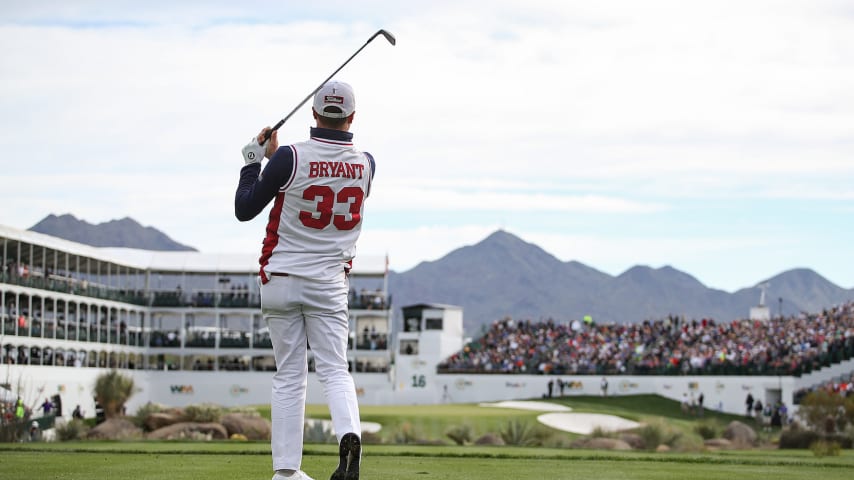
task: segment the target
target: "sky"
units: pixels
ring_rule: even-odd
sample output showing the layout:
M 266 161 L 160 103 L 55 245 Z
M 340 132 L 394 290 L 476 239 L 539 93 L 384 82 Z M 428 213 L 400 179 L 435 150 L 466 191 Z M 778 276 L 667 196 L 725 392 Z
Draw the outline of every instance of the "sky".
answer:
M 376 157 L 377 169 L 358 247 L 361 254 L 388 255 L 391 269 L 401 273 L 503 229 L 539 246 L 562 261 L 574 260 L 615 276 L 636 265 L 677 267 L 710 287 L 733 292 L 793 268 L 810 268 L 843 288 L 854 286 L 854 2 L 829 0 L 599 1 L 488 0 L 272 2 L 250 1 L 33 1 L 0 2 L 0 160 L 2 167 L 0 224 L 25 230 L 49 214 L 70 214 L 94 224 L 130 216 L 206 253 L 259 252 L 268 210 L 248 223 L 235 220 L 232 199 L 243 162 L 240 151 L 252 136 L 290 111 L 381 27 L 397 36 L 396 47 L 378 37 L 336 76 L 356 90 L 355 145 Z M 304 141 L 312 124 L 310 104 L 299 110 L 278 132 L 281 144 Z

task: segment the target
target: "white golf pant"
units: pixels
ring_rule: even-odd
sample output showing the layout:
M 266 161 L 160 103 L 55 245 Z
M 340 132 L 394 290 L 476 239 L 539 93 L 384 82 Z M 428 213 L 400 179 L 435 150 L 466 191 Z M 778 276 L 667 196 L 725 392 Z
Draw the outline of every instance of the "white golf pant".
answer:
M 347 303 L 349 286 L 348 281 L 342 272 L 340 283 L 320 283 L 293 276 L 271 276 L 269 282 L 261 286 L 262 313 L 270 331 L 277 370 L 273 378 L 271 406 L 272 432 L 271 444 L 274 470 L 289 469 L 300 470 L 303 448 L 304 422 L 307 379 L 307 341 L 314 356 L 317 377 L 322 384 L 332 419 L 332 424 L 339 443 L 344 433 L 353 432 L 361 436 L 359 411 L 354 382 L 348 370 L 347 349 L 349 332 Z

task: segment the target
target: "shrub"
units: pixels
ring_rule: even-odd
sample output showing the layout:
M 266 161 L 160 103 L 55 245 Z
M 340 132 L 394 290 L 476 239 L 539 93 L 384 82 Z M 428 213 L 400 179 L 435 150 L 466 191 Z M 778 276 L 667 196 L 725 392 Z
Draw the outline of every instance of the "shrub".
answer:
M 506 445 L 523 446 L 533 446 L 541 444 L 539 443 L 535 430 L 531 427 L 530 423 L 516 419 L 508 421 L 504 429 L 500 430 L 500 435 Z
M 686 435 L 676 435 L 671 445 L 672 449 L 678 452 L 700 452 L 704 451 L 705 447 L 702 436 L 698 434 L 690 434 Z
M 593 430 L 589 435 L 589 437 L 594 438 L 617 438 L 617 433 L 603 428 L 600 426 L 596 426 Z
M 830 435 L 821 435 L 820 433 L 810 430 L 796 429 L 792 428 L 783 431 L 780 436 L 779 445 L 779 449 L 812 449 L 813 444 L 820 441 L 835 443 L 841 448 L 851 448 L 854 443 L 852 436 L 840 434 Z
M 790 428 L 781 432 L 779 440 L 779 449 L 803 449 L 807 448 L 819 439 L 819 435 L 816 431 L 794 428 Z
M 843 407 L 844 417 L 848 424 L 854 425 L 854 395 L 848 395 L 845 399 Z
M 542 447 L 551 448 L 564 449 L 571 448 L 572 443 L 566 436 L 557 434 L 550 434 L 549 436 L 539 440 Z
M 157 413 L 164 411 L 165 408 L 161 405 L 150 402 L 147 402 L 145 405 L 141 406 L 130 420 L 136 426 L 140 428 L 145 428 L 145 421 L 150 414 Z
M 261 415 L 256 408 L 245 406 L 239 406 L 237 407 L 232 407 L 227 409 L 226 413 L 231 413 L 243 415 L 249 417 L 260 417 Z
M 816 457 L 835 456 L 839 456 L 840 452 L 840 444 L 834 441 L 822 440 L 818 440 L 810 444 L 810 449 Z
M 709 421 L 704 421 L 695 425 L 693 430 L 697 434 L 704 440 L 712 439 L 713 438 L 717 438 L 718 434 L 718 427 L 716 423 Z
M 464 445 L 472 442 L 472 426 L 465 424 L 461 425 L 457 425 L 449 427 L 444 434 L 448 437 L 458 445 Z
M 332 427 L 324 428 L 324 422 L 314 420 L 314 421 L 306 422 L 304 432 L 304 441 L 312 443 L 331 443 L 336 444 L 337 440 L 335 436 L 332 432 Z
M 22 422 L 12 422 L 0 424 L 0 442 L 5 443 L 10 443 L 19 441 L 19 439 L 24 438 L 26 434 L 26 425 Z
M 82 421 L 78 419 L 74 419 L 61 425 L 57 425 L 55 428 L 57 437 L 59 441 L 72 441 L 84 438 L 89 429 L 87 425 Z
M 807 395 L 802 401 L 799 409 L 798 414 L 805 421 L 808 426 L 817 431 L 828 433 L 833 433 L 838 430 L 843 432 L 849 421 L 849 419 L 846 413 L 846 402 L 845 398 L 838 394 L 829 392 L 822 390 L 818 390 Z
M 673 430 L 662 422 L 644 424 L 634 431 L 643 439 L 644 448 L 650 450 L 656 449 L 660 445 L 667 445 L 672 447 L 681 436 L 681 433 Z
M 378 433 L 363 431 L 362 433 L 361 442 L 364 444 L 379 444 L 383 443 L 382 438 Z
M 203 423 L 218 422 L 222 416 L 223 412 L 222 408 L 216 405 L 210 404 L 201 404 L 199 405 L 191 405 L 185 408 L 184 413 L 185 419 L 186 421 Z
M 94 387 L 95 397 L 97 402 L 103 407 L 106 419 L 119 417 L 124 408 L 124 406 L 136 390 L 133 378 L 125 375 L 116 370 L 112 370 L 97 376 Z
M 418 442 L 418 436 L 415 428 L 412 424 L 408 422 L 404 422 L 394 434 L 392 439 L 395 444 L 412 444 Z

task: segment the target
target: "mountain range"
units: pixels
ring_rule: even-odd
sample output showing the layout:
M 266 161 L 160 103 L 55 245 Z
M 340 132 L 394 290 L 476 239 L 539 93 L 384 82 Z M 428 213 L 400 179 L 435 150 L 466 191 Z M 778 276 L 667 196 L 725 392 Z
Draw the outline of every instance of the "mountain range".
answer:
M 57 216 L 51 213 L 28 230 L 96 247 L 122 247 L 161 251 L 197 251 L 195 248 L 178 243 L 154 227 L 144 227 L 134 220 L 128 217 L 97 224 L 92 224 L 68 214 Z
M 615 277 L 575 261 L 563 262 L 539 247 L 500 229 L 477 244 L 460 248 L 435 261 L 422 263 L 404 273 L 390 273 L 389 290 L 397 307 L 418 303 L 441 303 L 463 306 L 464 328 L 469 335 L 477 334 L 492 322 L 509 316 L 515 319 L 570 321 L 589 315 L 597 322 L 633 323 L 664 318 L 671 314 L 689 319 L 712 318 L 720 322 L 748 318 L 750 309 L 758 305 L 762 293 L 759 285 L 766 284 L 766 305 L 774 316 L 813 312 L 854 299 L 854 289 L 843 289 L 809 269 L 792 269 L 732 293 L 707 287 L 690 275 L 668 266 L 657 268 L 635 266 Z
M 759 285 L 766 284 L 766 305 L 774 316 L 813 312 L 854 299 L 854 289 L 845 289 L 830 282 L 814 271 L 803 268 L 789 270 L 732 293 L 707 287 L 691 275 L 668 266 L 657 268 L 635 266 L 615 277 L 575 261 L 563 262 L 541 248 L 501 229 L 475 245 L 458 248 L 436 261 L 424 262 L 405 272 L 390 272 L 388 280 L 397 315 L 401 306 L 422 303 L 441 303 L 461 306 L 464 310 L 464 327 L 468 335 L 475 335 L 494 321 L 507 317 L 536 320 L 551 318 L 561 323 L 590 316 L 598 323 L 631 323 L 664 318 L 671 314 L 689 319 L 713 318 L 719 321 L 747 318 L 751 307 L 759 305 L 761 291 Z M 144 227 L 129 218 L 93 225 L 67 214 L 60 216 L 50 215 L 30 229 L 39 232 L 89 245 L 139 248 L 151 250 L 196 250 L 177 242 L 153 227 Z

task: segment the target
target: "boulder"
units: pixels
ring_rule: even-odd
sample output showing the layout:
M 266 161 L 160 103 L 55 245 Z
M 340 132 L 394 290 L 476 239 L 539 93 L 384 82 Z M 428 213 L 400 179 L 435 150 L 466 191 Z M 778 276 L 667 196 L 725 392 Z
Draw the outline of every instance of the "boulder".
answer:
M 727 439 L 723 438 L 712 438 L 704 441 L 704 446 L 710 449 L 716 450 L 725 449 L 731 449 L 734 443 Z
M 491 433 L 486 433 L 477 439 L 474 443 L 477 445 L 505 445 L 504 440 L 498 435 Z
M 147 435 L 147 439 L 162 440 L 187 439 L 203 439 L 207 440 L 212 439 L 225 439 L 229 438 L 228 434 L 224 426 L 218 423 L 182 422 L 167 426 L 151 432 Z
M 634 449 L 643 449 L 646 447 L 643 439 L 640 435 L 633 433 L 624 432 L 619 435 L 619 439 L 625 442 L 630 445 Z
M 152 413 L 147 416 L 143 422 L 144 426 L 147 431 L 153 431 L 171 425 L 182 422 L 183 420 L 183 413 L 176 411 L 163 411 L 165 412 Z
M 271 437 L 271 425 L 269 421 L 260 416 L 237 413 L 229 413 L 222 416 L 220 422 L 225 428 L 229 436 L 236 434 L 244 435 L 248 440 L 269 440 Z
M 114 418 L 106 420 L 88 431 L 86 435 L 86 439 L 109 440 L 120 440 L 137 439 L 142 437 L 142 430 L 134 425 L 132 422 L 124 418 Z
M 658 453 L 665 453 L 671 451 L 671 447 L 665 444 L 661 444 L 657 446 L 655 451 Z
M 723 437 L 731 442 L 737 448 L 743 448 L 755 446 L 757 443 L 758 437 L 754 429 L 744 423 L 737 421 L 732 421 L 726 428 L 723 434 Z

